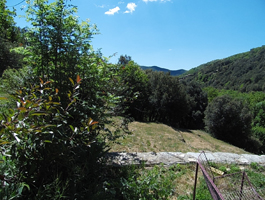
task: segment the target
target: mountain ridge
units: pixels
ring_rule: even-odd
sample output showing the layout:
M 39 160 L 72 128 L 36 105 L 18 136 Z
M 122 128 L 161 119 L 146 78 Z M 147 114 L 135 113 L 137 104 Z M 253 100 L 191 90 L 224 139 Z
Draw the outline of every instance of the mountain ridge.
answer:
M 155 71 L 160 71 L 165 73 L 170 72 L 170 75 L 174 76 L 178 76 L 186 72 L 187 72 L 187 71 L 183 69 L 175 70 L 171 70 L 164 68 L 163 68 L 156 66 L 141 66 L 140 65 L 141 69 L 146 70 L 150 70 L 148 69 Z

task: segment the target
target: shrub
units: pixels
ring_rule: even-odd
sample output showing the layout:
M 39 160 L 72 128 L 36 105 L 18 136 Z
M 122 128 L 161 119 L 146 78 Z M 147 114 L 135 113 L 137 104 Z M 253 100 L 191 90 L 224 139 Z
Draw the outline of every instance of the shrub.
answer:
M 73 90 L 68 92 L 68 104 L 66 108 L 62 107 L 58 89 L 54 88 L 52 82 L 41 80 L 39 85 L 32 86 L 31 88 L 23 88 L 17 92 L 17 109 L 11 109 L 8 115 L 2 115 L 0 119 L 0 130 L 2 142 L 10 142 L 4 147 L 7 152 L 11 154 L 11 159 L 15 164 L 18 171 L 17 178 L 17 183 L 26 183 L 30 188 L 30 190 L 23 189 L 22 198 L 27 199 L 38 197 L 38 199 L 44 199 L 64 196 L 71 199 L 93 198 L 101 187 L 102 179 L 104 176 L 103 164 L 104 160 L 102 158 L 107 149 L 104 139 L 100 134 L 98 123 L 91 119 L 81 118 L 75 119 L 69 114 L 73 111 L 77 113 L 75 105 L 79 103 L 78 96 L 78 90 L 81 80 L 77 75 L 76 83 L 71 79 Z M 80 116 L 84 116 L 80 109 Z
M 175 171 L 171 169 L 167 169 L 163 166 L 156 166 L 151 169 L 145 169 L 143 164 L 143 166 L 137 169 L 136 166 L 130 166 L 122 169 L 117 177 L 119 177 L 116 180 L 106 183 L 106 190 L 109 194 L 109 199 L 123 199 L 134 200 L 141 199 L 145 200 L 168 199 L 173 195 L 174 191 L 172 182 L 176 177 Z
M 265 151 L 265 129 L 264 127 L 256 126 L 254 127 L 252 127 L 252 134 L 256 139 L 257 137 L 258 142 L 260 143 L 259 148 L 259 153 L 264 153 Z
M 17 182 L 16 181 L 17 168 L 16 167 L 14 162 L 7 156 L 1 156 L 0 159 L 0 185 L 1 183 L 0 192 L 0 199 L 3 200 L 14 199 L 20 197 L 22 193 L 24 187 L 28 189 L 29 189 L 27 185 L 25 183 Z
M 29 67 L 22 67 L 24 68 L 17 69 L 13 69 L 9 68 L 5 70 L 0 80 L 1 80 L 1 89 L 5 92 L 9 93 L 10 94 L 15 94 L 16 90 L 19 88 L 26 86 L 29 80 L 32 76 L 32 69 Z M 31 82 L 33 82 L 32 80 Z

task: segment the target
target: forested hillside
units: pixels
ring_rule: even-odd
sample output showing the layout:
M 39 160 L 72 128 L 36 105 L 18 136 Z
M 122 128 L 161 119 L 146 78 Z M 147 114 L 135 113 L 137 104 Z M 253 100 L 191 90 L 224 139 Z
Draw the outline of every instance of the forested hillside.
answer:
M 227 58 L 212 61 L 194 68 L 183 74 L 182 78 L 187 81 L 194 80 L 199 81 L 203 87 L 211 86 L 218 89 L 224 89 L 237 90 L 241 92 L 260 91 L 264 91 L 265 87 L 265 81 L 264 77 L 265 73 L 265 45 L 260 47 L 251 49 L 250 51 L 243 53 L 234 55 Z
M 143 70 L 147 70 L 150 69 L 154 71 L 160 71 L 166 73 L 168 73 L 169 71 L 170 75 L 174 76 L 178 76 L 186 72 L 187 71 L 183 69 L 177 70 L 171 70 L 155 66 L 148 67 L 146 66 L 140 66 Z

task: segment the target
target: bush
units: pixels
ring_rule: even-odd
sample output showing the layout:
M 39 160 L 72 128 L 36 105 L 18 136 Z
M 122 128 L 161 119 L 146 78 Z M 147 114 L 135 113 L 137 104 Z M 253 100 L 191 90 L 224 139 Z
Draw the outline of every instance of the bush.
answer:
M 252 117 L 249 108 L 239 99 L 233 99 L 229 96 L 225 95 L 216 98 L 210 103 L 206 109 L 205 114 L 205 119 L 206 129 L 215 137 L 224 141 L 228 142 L 232 144 L 240 147 L 244 147 L 245 142 L 248 140 L 251 132 L 251 123 Z
M 27 185 L 25 183 L 17 182 L 17 176 L 16 178 L 17 173 L 17 169 L 14 162 L 7 156 L 1 156 L 0 159 L 0 185 L 1 183 L 0 192 L 0 198 L 1 200 L 5 200 L 19 198 L 21 195 L 24 188 L 25 188 L 29 189 Z
M 13 69 L 9 68 L 5 70 L 0 80 L 1 80 L 1 87 L 2 91 L 6 92 L 10 94 L 15 94 L 16 90 L 27 85 L 29 80 L 32 78 L 32 69 L 29 67 L 22 67 L 24 68 L 17 69 Z M 32 80 L 31 82 L 33 82 Z
M 24 189 L 22 193 L 22 199 L 33 199 L 37 196 L 40 199 L 54 198 L 56 197 L 60 198 L 63 196 L 69 199 L 90 199 L 96 196 L 102 185 L 104 174 L 104 160 L 102 159 L 107 150 L 103 136 L 100 135 L 98 123 L 91 119 L 81 118 L 75 119 L 69 114 L 73 111 L 77 113 L 75 104 L 79 103 L 78 96 L 78 90 L 81 80 L 78 75 L 75 83 L 71 79 L 73 90 L 68 92 L 68 104 L 66 108 L 62 107 L 58 89 L 54 88 L 52 82 L 41 80 L 40 85 L 36 85 L 29 88 L 24 88 L 17 92 L 17 109 L 11 109 L 9 113 L 0 117 L 0 130 L 3 147 L 6 152 L 11 154 L 11 160 L 15 163 L 17 170 L 17 183 L 26 183 L 30 188 L 30 190 Z M 79 110 L 80 116 L 83 116 L 83 109 Z
M 264 154 L 265 152 L 265 129 L 264 127 L 256 126 L 254 127 L 252 127 L 252 134 L 260 144 L 259 146 L 260 148 L 259 147 L 259 152 L 257 153 L 261 153 Z
M 163 165 L 159 166 L 155 166 L 151 169 L 144 169 L 144 164 L 142 167 L 137 169 L 136 166 L 131 166 L 121 169 L 122 173 L 116 174 L 118 178 L 107 183 L 106 184 L 106 190 L 109 194 L 109 199 L 121 199 L 136 200 L 140 199 L 147 200 L 169 199 L 169 197 L 173 195 L 174 191 L 172 182 L 176 177 L 174 170 L 165 168 Z

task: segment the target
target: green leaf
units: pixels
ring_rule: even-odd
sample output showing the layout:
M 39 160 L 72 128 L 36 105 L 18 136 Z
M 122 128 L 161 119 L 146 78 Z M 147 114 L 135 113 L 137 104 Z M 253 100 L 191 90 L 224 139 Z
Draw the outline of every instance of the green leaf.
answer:
M 70 78 L 69 79 L 74 87 L 74 85 L 75 85 L 73 80 Z
M 71 125 L 69 125 L 69 126 L 74 133 L 74 127 Z
M 30 115 L 35 116 L 48 115 L 50 114 L 44 112 L 38 111 L 40 112 L 36 112 Z

